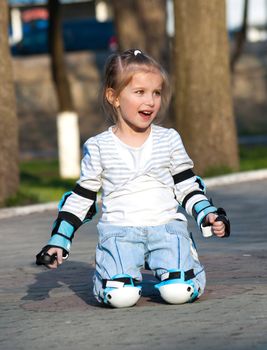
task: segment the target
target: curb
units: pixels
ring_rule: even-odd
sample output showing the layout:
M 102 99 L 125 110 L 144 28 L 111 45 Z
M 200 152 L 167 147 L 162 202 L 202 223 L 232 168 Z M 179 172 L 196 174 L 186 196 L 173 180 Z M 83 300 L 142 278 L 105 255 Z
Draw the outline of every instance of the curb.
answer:
M 261 169 L 263 170 L 250 171 L 237 173 L 205 179 L 204 178 L 205 185 L 206 183 L 207 188 L 211 188 L 228 185 L 247 182 L 260 180 L 267 179 L 267 169 Z M 39 213 L 50 210 L 56 210 L 59 202 L 49 202 L 51 203 L 40 204 L 18 207 L 0 209 L 0 219 L 10 218 L 16 216 L 23 216 L 35 213 Z
M 19 216 L 23 216 L 35 213 L 39 213 L 50 210 L 56 210 L 58 205 L 58 202 L 49 202 L 51 203 L 39 204 L 25 206 L 8 208 L 0 209 L 0 219 L 11 218 L 9 217 Z
M 214 177 L 212 178 L 204 179 L 205 185 L 206 183 L 207 188 L 217 187 L 227 185 L 252 181 L 267 179 L 267 169 L 260 169 L 262 170 L 249 171 L 241 172 L 227 175 Z

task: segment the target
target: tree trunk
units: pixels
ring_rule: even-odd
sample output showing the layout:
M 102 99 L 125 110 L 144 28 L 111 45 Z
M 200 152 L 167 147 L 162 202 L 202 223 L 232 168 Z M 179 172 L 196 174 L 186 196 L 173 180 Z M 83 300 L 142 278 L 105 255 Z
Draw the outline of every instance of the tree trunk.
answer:
M 0 62 L 0 131 L 0 205 L 4 205 L 5 200 L 16 193 L 19 185 L 18 151 L 18 125 L 16 113 L 16 105 L 12 72 L 12 66 L 8 41 L 8 11 L 7 2 L 4 0 L 0 0 Z
M 175 68 L 175 96 L 176 126 L 182 137 L 188 152 L 194 161 L 196 170 L 200 174 L 205 174 L 212 169 L 223 168 L 237 170 L 239 165 L 236 131 L 234 120 L 231 93 L 229 62 L 229 51 L 225 20 L 225 5 L 223 0 L 180 0 L 174 1 L 175 9 L 175 42 L 174 46 Z
M 58 0 L 49 0 L 48 4 L 49 14 L 49 49 L 51 56 L 51 66 L 52 76 L 55 84 L 58 97 L 59 111 L 74 111 L 73 103 L 70 86 L 67 75 L 64 53 L 64 46 L 62 36 L 62 32 L 61 27 L 62 25 L 60 4 Z
M 78 178 L 80 171 L 80 142 L 78 120 L 78 116 L 74 109 L 70 85 L 68 80 L 66 66 L 64 56 L 64 47 L 61 26 L 61 10 L 59 0 L 49 0 L 48 4 L 49 16 L 49 46 L 51 57 L 51 70 L 58 98 L 59 112 L 57 117 L 58 139 L 59 165 L 60 176 L 63 178 Z
M 247 32 L 248 9 L 249 5 L 249 0 L 245 0 L 244 3 L 243 16 L 242 25 L 240 31 L 236 34 L 233 46 L 233 50 L 232 55 L 230 59 L 230 68 L 233 75 L 235 68 L 236 64 L 240 57 L 242 53 L 244 45 L 246 40 Z
M 118 40 L 119 48 L 120 51 L 132 48 L 138 48 L 149 54 L 166 67 L 168 64 L 168 59 L 169 45 L 166 30 L 166 0 L 123 0 L 112 0 L 113 4 L 115 23 Z

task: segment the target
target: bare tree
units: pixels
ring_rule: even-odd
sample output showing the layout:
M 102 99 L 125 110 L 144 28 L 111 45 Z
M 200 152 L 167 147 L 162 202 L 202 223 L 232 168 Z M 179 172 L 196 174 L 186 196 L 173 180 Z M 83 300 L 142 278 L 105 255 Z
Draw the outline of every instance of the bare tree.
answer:
M 234 72 L 235 66 L 242 53 L 245 41 L 246 41 L 247 29 L 247 22 L 248 12 L 249 0 L 244 0 L 243 17 L 242 24 L 240 29 L 235 36 L 232 55 L 231 54 L 230 65 L 231 71 Z
M 80 168 L 80 142 L 78 122 L 78 117 L 74 109 L 70 85 L 68 80 L 64 54 L 64 46 L 61 27 L 61 9 L 59 0 L 48 0 L 49 20 L 49 46 L 51 57 L 51 69 L 58 99 L 59 113 L 57 117 L 58 148 L 59 152 L 60 174 L 62 178 L 75 178 L 79 176 Z
M 132 48 L 139 48 L 151 55 L 160 62 L 166 66 L 167 66 L 169 46 L 166 30 L 166 0 L 123 0 L 125 1 L 117 0 L 112 0 L 114 12 L 115 23 L 118 40 L 119 48 L 121 50 Z
M 0 205 L 3 205 L 7 198 L 15 194 L 18 188 L 19 182 L 18 155 L 18 125 L 16 113 L 16 106 L 12 70 L 12 66 L 8 41 L 8 11 L 7 2 L 4 0 L 0 0 L 0 78 L 1 82 L 0 87 Z
M 218 168 L 222 167 L 237 170 L 239 165 L 236 131 L 233 114 L 230 80 L 229 59 L 229 51 L 225 20 L 225 3 L 221 0 L 174 0 L 175 10 L 175 42 L 174 46 L 175 68 L 175 98 L 176 126 L 183 138 L 186 147 L 195 163 L 195 167 L 200 174 L 204 174 L 212 168 Z

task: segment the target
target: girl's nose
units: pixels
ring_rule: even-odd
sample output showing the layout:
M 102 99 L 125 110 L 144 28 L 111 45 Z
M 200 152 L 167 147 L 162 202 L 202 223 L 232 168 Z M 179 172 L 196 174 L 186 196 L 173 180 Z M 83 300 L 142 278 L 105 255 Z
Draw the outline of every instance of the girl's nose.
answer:
M 150 106 L 154 106 L 155 102 L 153 94 L 147 96 L 146 104 Z

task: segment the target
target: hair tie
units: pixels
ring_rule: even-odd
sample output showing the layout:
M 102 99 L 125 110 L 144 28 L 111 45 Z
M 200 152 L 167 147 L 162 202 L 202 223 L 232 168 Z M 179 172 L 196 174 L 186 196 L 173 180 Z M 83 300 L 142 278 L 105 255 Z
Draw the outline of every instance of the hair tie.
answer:
M 134 50 L 134 53 L 133 51 L 134 56 L 138 56 L 136 55 L 141 54 L 143 53 L 139 50 Z

